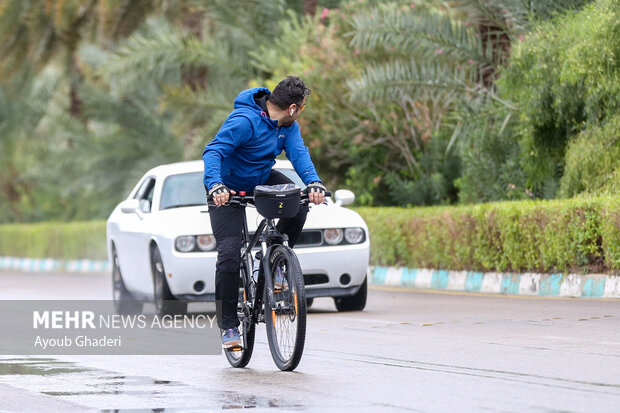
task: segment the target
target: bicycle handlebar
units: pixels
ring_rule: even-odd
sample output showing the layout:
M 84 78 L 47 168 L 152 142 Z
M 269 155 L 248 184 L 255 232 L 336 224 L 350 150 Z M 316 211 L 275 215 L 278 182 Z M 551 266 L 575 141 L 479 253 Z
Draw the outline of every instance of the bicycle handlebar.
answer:
M 253 204 L 254 200 L 254 195 L 248 195 L 244 194 L 235 194 L 237 195 L 230 194 L 229 201 L 225 205 L 233 204 L 238 205 L 244 205 Z M 309 204 L 308 193 L 302 192 L 300 201 L 300 205 Z M 210 194 L 207 198 L 207 204 L 210 206 L 216 206 L 212 201 L 212 197 Z M 327 197 L 331 196 L 333 194 L 329 191 L 326 191 L 324 195 Z

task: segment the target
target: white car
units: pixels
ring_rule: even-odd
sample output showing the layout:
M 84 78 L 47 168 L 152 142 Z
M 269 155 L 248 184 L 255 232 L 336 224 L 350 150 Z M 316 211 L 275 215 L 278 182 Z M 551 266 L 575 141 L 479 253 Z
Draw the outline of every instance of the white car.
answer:
M 117 205 L 107 220 L 107 240 L 108 254 L 112 267 L 114 301 L 119 312 L 140 312 L 144 302 L 154 302 L 159 312 L 182 312 L 187 310 L 187 303 L 193 301 L 214 301 L 216 252 L 216 242 L 212 234 L 203 182 L 203 161 L 191 161 L 159 166 L 147 172 L 131 192 L 128 198 Z M 309 306 L 314 297 L 333 297 L 338 311 L 361 311 L 365 308 L 367 292 L 367 272 L 369 260 L 369 238 L 367 225 L 358 213 L 341 206 L 352 203 L 355 195 L 346 189 L 334 193 L 335 202 L 327 198 L 327 205 L 311 205 L 303 231 L 294 249 L 298 257 L 303 271 Z M 288 161 L 277 160 L 274 168 L 285 174 L 303 189 L 304 185 Z M 262 219 L 253 207 L 246 208 L 249 231 L 254 232 Z

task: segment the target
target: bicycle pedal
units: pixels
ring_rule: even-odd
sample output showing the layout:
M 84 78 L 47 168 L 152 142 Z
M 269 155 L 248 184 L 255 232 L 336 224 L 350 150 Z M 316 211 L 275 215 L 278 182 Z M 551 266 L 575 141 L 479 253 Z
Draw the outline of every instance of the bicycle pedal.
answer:
M 243 349 L 243 347 L 237 346 L 238 347 L 234 347 L 226 348 L 225 350 L 230 352 L 233 351 L 242 351 Z

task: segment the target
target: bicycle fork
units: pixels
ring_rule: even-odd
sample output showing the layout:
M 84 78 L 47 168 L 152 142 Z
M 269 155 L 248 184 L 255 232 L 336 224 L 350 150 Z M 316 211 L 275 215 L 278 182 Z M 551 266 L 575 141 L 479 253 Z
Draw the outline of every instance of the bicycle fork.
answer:
M 274 295 L 274 289 L 271 265 L 270 260 L 272 250 L 281 244 L 267 245 L 267 237 L 263 234 L 260 239 L 262 256 L 261 260 L 264 278 L 265 280 L 265 285 L 267 300 L 264 304 L 266 310 L 272 311 L 277 309 L 277 307 Z M 285 234 L 282 235 L 282 245 L 288 246 L 288 236 Z
M 271 267 L 269 260 L 273 246 L 267 246 L 266 240 L 262 239 L 261 242 L 261 249 L 263 253 L 261 260 L 261 266 L 262 266 L 265 283 L 266 295 L 266 302 L 264 303 L 265 309 L 265 318 L 269 309 L 269 313 L 273 310 L 275 310 L 276 306 L 274 295 L 274 288 Z

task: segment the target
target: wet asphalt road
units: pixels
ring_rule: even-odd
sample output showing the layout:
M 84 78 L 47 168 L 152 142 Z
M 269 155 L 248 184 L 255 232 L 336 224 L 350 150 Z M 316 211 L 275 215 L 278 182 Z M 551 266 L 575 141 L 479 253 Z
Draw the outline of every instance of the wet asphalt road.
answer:
M 296 372 L 284 373 L 277 370 L 270 357 L 263 325 L 259 327 L 253 359 L 246 369 L 231 369 L 223 356 L 62 356 L 54 357 L 0 356 L 0 412 L 35 411 L 184 411 L 205 412 L 249 408 L 253 411 L 380 412 L 399 411 L 582 412 L 620 412 L 620 301 L 602 300 L 519 298 L 420 292 L 373 288 L 370 292 L 367 310 L 360 313 L 337 313 L 330 299 L 317 299 L 309 314 L 306 349 Z M 109 299 L 111 292 L 109 275 L 36 274 L 0 272 L 0 299 Z

